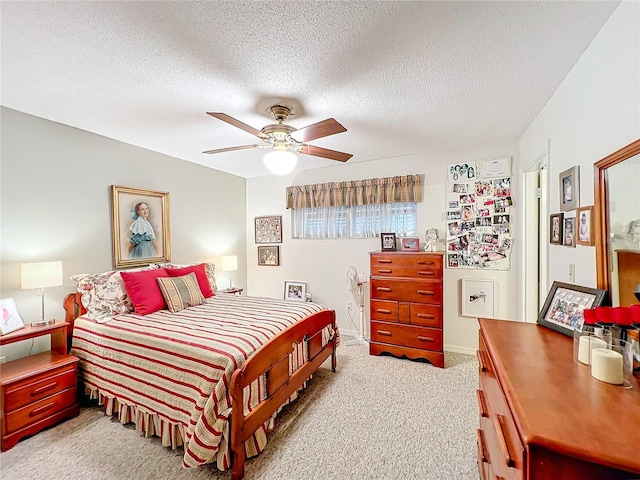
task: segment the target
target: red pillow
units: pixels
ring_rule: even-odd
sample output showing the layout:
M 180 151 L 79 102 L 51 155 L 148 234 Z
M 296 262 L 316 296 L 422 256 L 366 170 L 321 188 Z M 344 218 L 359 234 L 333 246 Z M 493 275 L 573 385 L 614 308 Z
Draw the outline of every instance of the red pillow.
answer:
M 134 313 L 140 315 L 146 315 L 167 307 L 156 279 L 159 277 L 168 277 L 167 271 L 163 268 L 158 269 L 147 270 L 136 272 L 121 272 L 122 277 L 128 294 L 134 306 Z
M 177 277 L 187 275 L 192 272 L 195 273 L 198 285 L 204 297 L 207 298 L 214 295 L 208 278 L 205 269 L 205 263 L 196 265 L 178 268 L 167 268 L 166 271 L 170 277 Z

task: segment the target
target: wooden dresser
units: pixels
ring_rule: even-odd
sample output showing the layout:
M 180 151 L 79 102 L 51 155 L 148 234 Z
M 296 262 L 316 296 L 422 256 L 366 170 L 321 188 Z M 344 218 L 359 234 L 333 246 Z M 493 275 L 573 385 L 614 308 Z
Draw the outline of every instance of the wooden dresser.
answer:
M 79 412 L 77 381 L 77 366 L 79 359 L 67 353 L 67 322 L 57 321 L 52 324 L 39 327 L 28 326 L 0 337 L 0 346 L 45 335 L 51 335 L 51 350 L 22 358 L 0 365 L 0 403 L 1 435 L 0 450 L 5 451 L 11 448 L 22 438 L 36 433 L 63 420 L 77 416 Z
M 589 367 L 574 362 L 572 338 L 535 324 L 497 320 L 480 319 L 479 363 L 479 387 L 477 394 L 480 421 L 477 435 L 479 476 L 484 480 L 505 479 L 545 480 L 549 479 L 576 480 L 640 479 L 640 384 L 634 377 L 631 391 L 591 378 Z
M 377 355 L 384 353 L 416 359 L 425 359 L 438 367 L 444 367 L 443 334 L 443 252 L 370 252 L 370 354 Z

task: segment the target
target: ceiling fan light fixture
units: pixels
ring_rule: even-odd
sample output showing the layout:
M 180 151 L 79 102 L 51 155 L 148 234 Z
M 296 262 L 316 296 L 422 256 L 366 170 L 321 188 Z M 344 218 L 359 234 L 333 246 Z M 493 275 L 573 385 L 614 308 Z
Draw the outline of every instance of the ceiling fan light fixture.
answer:
M 297 161 L 297 156 L 292 152 L 285 150 L 275 149 L 265 154 L 263 158 L 263 162 L 270 172 L 277 175 L 284 175 L 290 173 L 295 168 Z

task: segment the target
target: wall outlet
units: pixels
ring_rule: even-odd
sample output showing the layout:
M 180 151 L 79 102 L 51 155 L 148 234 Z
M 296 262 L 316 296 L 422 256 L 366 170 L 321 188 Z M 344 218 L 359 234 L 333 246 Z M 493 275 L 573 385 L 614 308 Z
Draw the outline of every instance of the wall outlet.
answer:
M 346 304 L 346 307 L 347 311 L 351 311 L 353 308 L 353 303 L 350 301 L 349 300 Z

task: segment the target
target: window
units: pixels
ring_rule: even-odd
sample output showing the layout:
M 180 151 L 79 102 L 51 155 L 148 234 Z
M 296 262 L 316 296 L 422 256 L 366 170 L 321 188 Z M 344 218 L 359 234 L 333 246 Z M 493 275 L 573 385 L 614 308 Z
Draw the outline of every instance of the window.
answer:
M 380 232 L 394 232 L 401 236 L 411 236 L 417 234 L 417 204 L 413 202 L 404 202 L 400 203 L 391 203 L 364 205 L 303 208 L 292 209 L 292 238 L 370 238 L 379 236 Z

